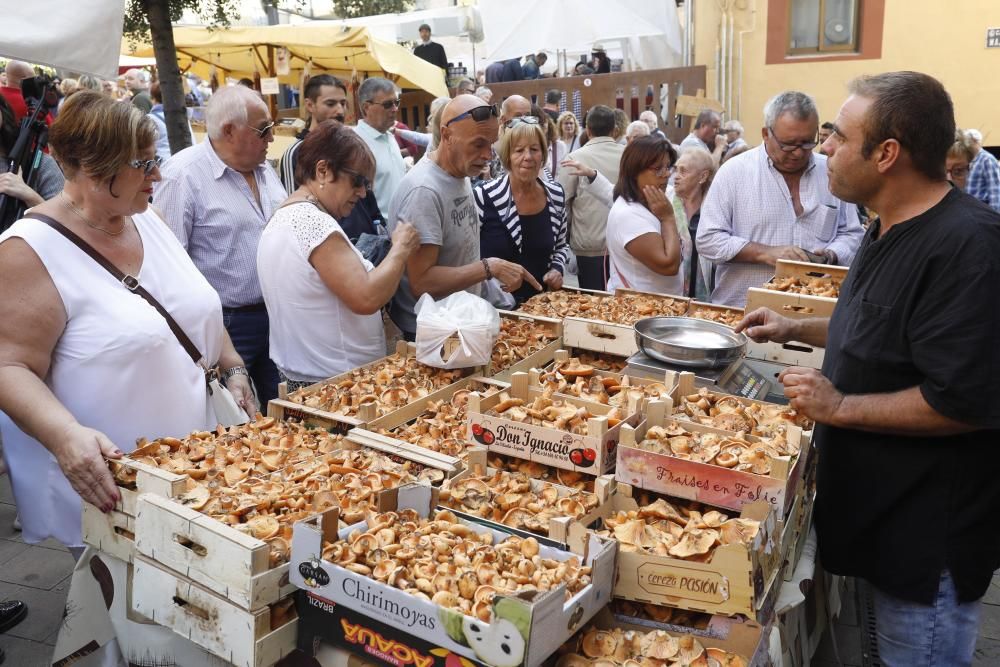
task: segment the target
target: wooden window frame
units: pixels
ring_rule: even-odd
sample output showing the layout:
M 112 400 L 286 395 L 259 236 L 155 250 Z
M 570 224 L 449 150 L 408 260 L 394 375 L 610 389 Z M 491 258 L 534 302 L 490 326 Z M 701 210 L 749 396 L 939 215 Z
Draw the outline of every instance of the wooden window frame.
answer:
M 846 60 L 864 60 L 881 58 L 886 0 L 858 0 L 858 9 L 855 30 L 855 44 L 838 47 L 830 46 L 821 51 L 811 49 L 789 49 L 792 4 L 791 0 L 768 0 L 766 64 L 778 64 L 812 62 L 824 62 Z M 821 48 L 826 39 L 821 30 L 819 35 Z M 820 0 L 821 17 L 826 0 Z

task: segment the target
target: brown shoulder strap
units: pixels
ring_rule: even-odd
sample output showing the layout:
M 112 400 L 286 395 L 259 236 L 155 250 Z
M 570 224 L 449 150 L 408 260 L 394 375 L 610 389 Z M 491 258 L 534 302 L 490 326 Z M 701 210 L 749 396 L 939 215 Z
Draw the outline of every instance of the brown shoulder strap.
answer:
M 121 271 L 89 244 L 58 221 L 50 217 L 39 213 L 27 213 L 24 217 L 36 219 L 50 227 L 64 236 L 106 270 L 127 289 L 144 299 L 163 317 L 181 345 L 190 356 L 195 364 L 201 366 L 202 355 L 174 319 L 152 295 L 140 285 L 136 278 Z

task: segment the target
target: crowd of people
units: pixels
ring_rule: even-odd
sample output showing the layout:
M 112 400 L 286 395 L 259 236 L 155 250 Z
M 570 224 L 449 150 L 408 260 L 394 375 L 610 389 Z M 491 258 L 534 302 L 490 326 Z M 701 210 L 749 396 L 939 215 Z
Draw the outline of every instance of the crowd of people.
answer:
M 169 156 L 158 85 L 140 70 L 125 76 L 130 104 L 78 80 L 57 110 L 35 190 L 12 174 L 0 174 L 0 191 L 27 202 L 31 210 L 0 237 L 0 304 L 0 431 L 26 542 L 55 537 L 79 554 L 81 501 L 109 511 L 119 498 L 104 460 L 120 457 L 141 437 L 184 434 L 216 424 L 204 373 L 212 368 L 250 416 L 276 396 L 279 381 L 293 390 L 385 356 L 389 337 L 416 338 L 418 297 L 440 298 L 464 290 L 511 309 L 541 291 L 560 289 L 571 275 L 586 289 L 632 288 L 743 307 L 748 288 L 766 283 L 780 258 L 852 266 L 832 321 L 788 320 L 770 311 L 751 312 L 740 326 L 753 340 L 802 341 L 827 347 L 824 372 L 791 368 L 782 378 L 793 406 L 816 420 L 821 455 L 816 512 L 822 558 L 831 571 L 866 577 L 876 588 L 882 657 L 903 656 L 914 640 L 907 614 L 947 614 L 955 629 L 942 649 L 964 657 L 977 622 L 977 604 L 1000 561 L 994 548 L 982 548 L 1000 501 L 988 467 L 979 465 L 1000 414 L 991 373 L 997 362 L 990 317 L 993 275 L 1000 270 L 1000 168 L 976 132 L 956 130 L 949 96 L 935 79 L 912 72 L 859 78 L 834 122 L 822 124 L 814 99 L 800 91 L 780 91 L 766 105 L 759 144 L 753 147 L 741 123 L 707 108 L 677 146 L 651 109 L 634 118 L 600 103 L 577 116 L 557 90 L 536 102 L 516 94 L 494 103 L 474 83 L 434 103 L 426 133 L 398 127 L 399 89 L 390 80 L 370 76 L 357 89 L 357 125 L 347 127 L 348 85 L 331 75 L 316 75 L 304 89 L 307 124 L 275 170 L 266 158 L 276 123 L 258 92 L 241 85 L 219 87 L 204 107 L 207 139 Z M 10 152 L 23 113 L 9 86 L 0 90 L 0 153 Z M 947 535 L 917 548 L 907 539 L 928 517 Z M 426 151 L 415 163 L 405 160 L 403 140 Z M 29 71 L 8 63 L 7 82 Z M 947 601 L 927 613 L 932 599 Z

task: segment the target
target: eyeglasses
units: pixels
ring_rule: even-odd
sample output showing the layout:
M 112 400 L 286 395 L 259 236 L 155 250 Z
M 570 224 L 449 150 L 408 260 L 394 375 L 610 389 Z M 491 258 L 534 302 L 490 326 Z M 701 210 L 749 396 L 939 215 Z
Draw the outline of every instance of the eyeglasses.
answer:
M 349 175 L 353 178 L 351 182 L 353 188 L 358 188 L 365 187 L 366 192 L 371 191 L 372 185 L 369 179 L 363 174 L 343 167 L 340 171 Z
M 793 152 L 800 149 L 804 151 L 811 151 L 818 145 L 817 141 L 798 143 L 787 143 L 783 142 L 777 138 L 772 128 L 768 127 L 768 131 L 770 135 L 778 145 L 783 152 Z
M 130 168 L 143 169 L 145 175 L 150 175 L 153 171 L 155 169 L 160 167 L 162 163 L 162 157 L 157 156 L 149 160 L 142 160 L 136 159 L 132 160 L 127 163 Z
M 482 122 L 487 120 L 492 117 L 499 117 L 499 109 L 494 105 L 485 105 L 476 107 L 458 115 L 447 122 L 444 126 L 446 127 L 467 117 L 471 117 L 474 122 Z
M 401 103 L 401 99 L 397 98 L 396 99 L 384 101 L 385 102 L 367 102 L 377 106 L 381 106 L 383 109 L 388 110 L 399 107 Z
M 262 139 L 271 132 L 277 123 L 273 122 L 273 121 L 261 128 L 255 127 L 251 125 L 245 125 L 252 130 L 257 134 L 258 138 Z
M 946 170 L 946 173 L 949 178 L 956 177 L 962 178 L 968 176 L 971 167 L 965 166 L 963 167 L 955 167 Z
M 505 122 L 504 126 L 508 129 L 512 128 L 520 124 L 534 125 L 538 125 L 540 121 L 536 116 L 520 116 L 511 119 Z
M 660 167 L 656 168 L 652 166 L 648 168 L 650 170 L 654 172 L 656 176 L 661 177 L 670 175 L 673 171 L 673 166 L 668 164 Z

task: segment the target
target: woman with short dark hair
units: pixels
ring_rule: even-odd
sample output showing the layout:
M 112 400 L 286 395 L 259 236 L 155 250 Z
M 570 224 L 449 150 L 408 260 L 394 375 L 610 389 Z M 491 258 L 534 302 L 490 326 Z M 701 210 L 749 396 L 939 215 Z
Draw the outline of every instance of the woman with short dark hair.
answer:
M 658 293 L 682 295 L 684 291 L 684 277 L 680 273 L 684 249 L 691 244 L 679 234 L 673 209 L 664 192 L 676 158 L 676 152 L 666 139 L 654 135 L 638 138 L 627 146 L 622 156 L 619 178 L 614 190 L 614 202 L 609 214 L 607 228 L 607 245 L 610 258 L 608 289 L 625 288 Z
M 397 290 L 408 256 L 419 246 L 419 238 L 413 226 L 401 221 L 392 232 L 392 249 L 376 268 L 351 243 L 338 221 L 349 214 L 357 202 L 368 194 L 375 171 L 375 158 L 361 137 L 335 120 L 327 120 L 311 130 L 299 148 L 295 169 L 295 181 L 301 184 L 272 216 L 260 239 L 257 260 L 261 288 L 270 318 L 270 354 L 290 392 L 386 356 L 386 343 L 380 311 Z

